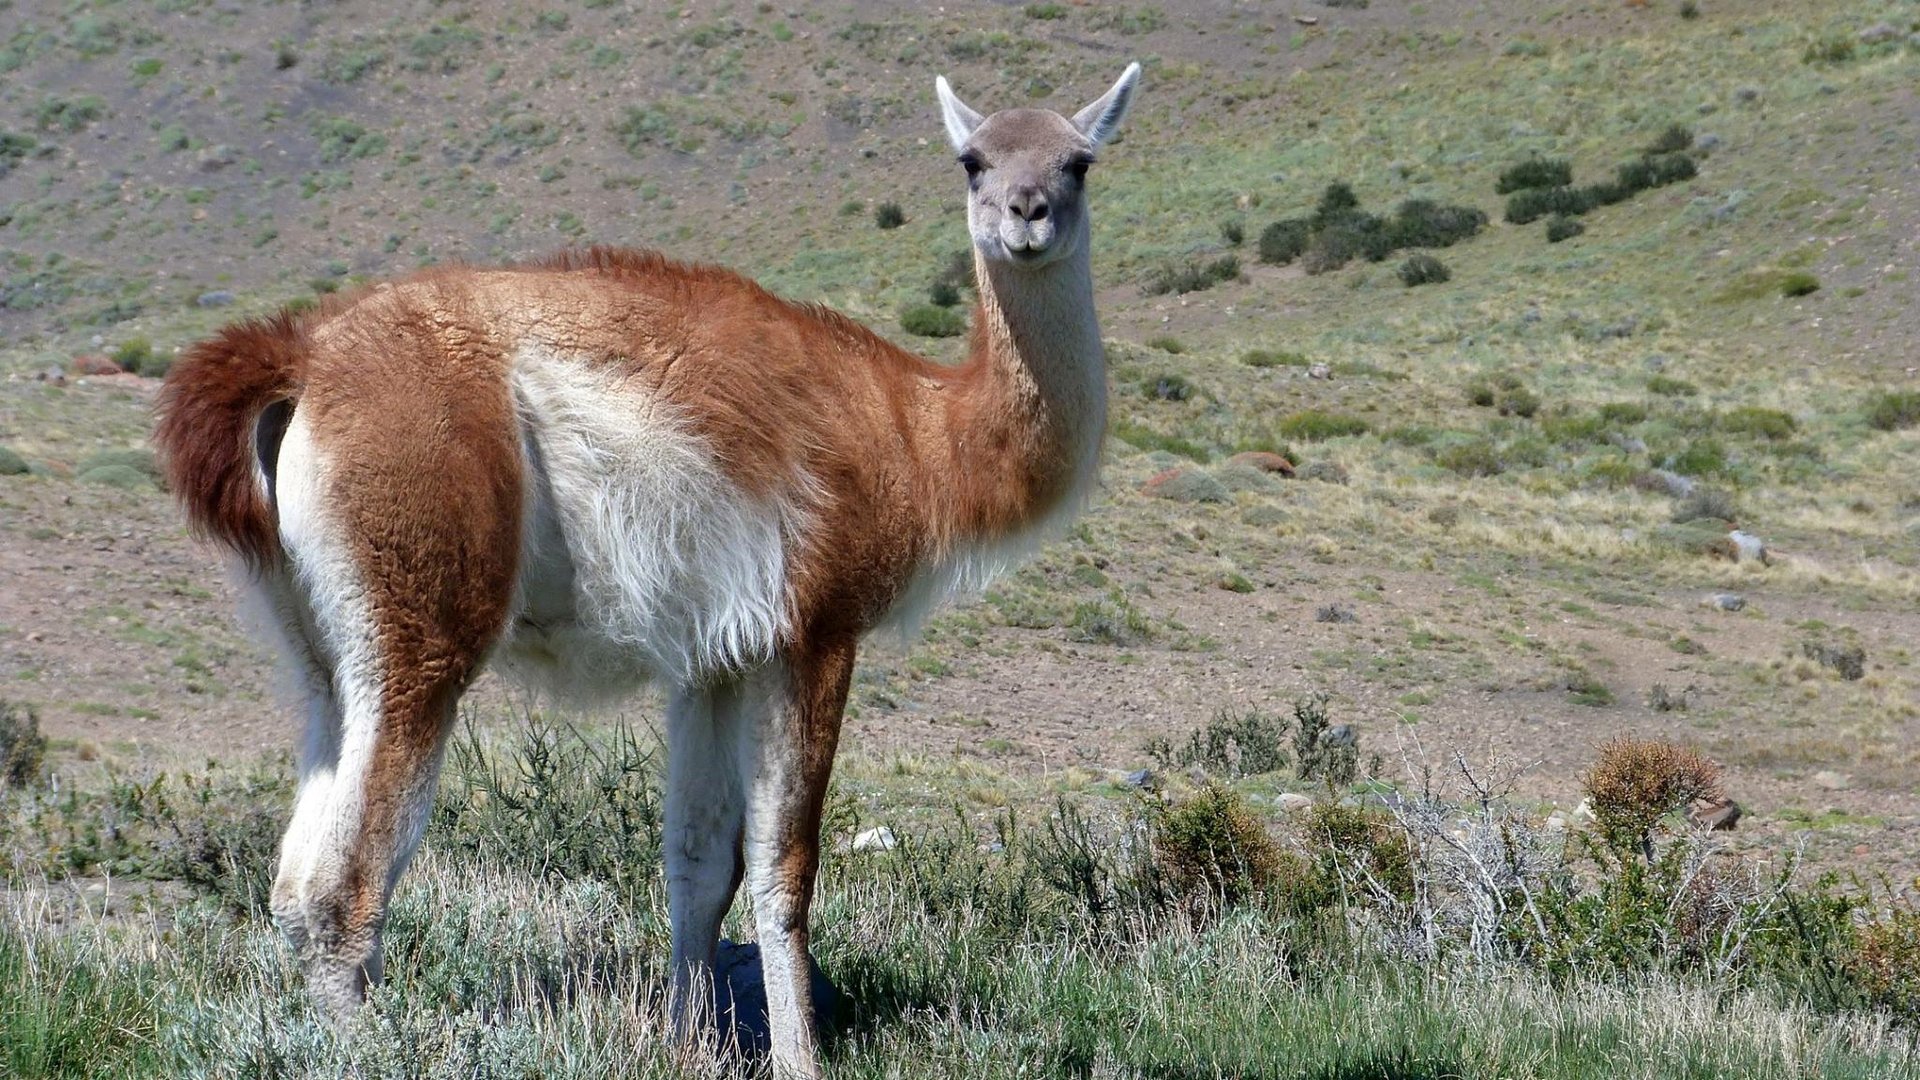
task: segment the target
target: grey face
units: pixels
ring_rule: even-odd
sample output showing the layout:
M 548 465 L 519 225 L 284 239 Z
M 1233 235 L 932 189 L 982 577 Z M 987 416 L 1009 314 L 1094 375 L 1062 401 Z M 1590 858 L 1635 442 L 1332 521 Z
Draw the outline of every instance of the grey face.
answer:
M 1133 63 L 1107 93 L 1068 119 L 1049 110 L 1027 108 L 1006 110 L 984 118 L 955 96 L 944 78 L 935 80 L 946 130 L 969 182 L 969 228 L 976 250 L 987 259 L 1020 266 L 1044 266 L 1086 248 L 1088 233 L 1084 194 L 1085 181 L 1098 147 L 1111 136 L 1126 110 L 1141 70 Z
M 1083 194 L 1088 171 L 1094 161 L 1094 145 L 1061 116 L 1048 110 L 1018 109 L 996 113 L 978 126 L 957 156 L 969 184 L 969 226 L 974 245 L 989 258 L 1030 265 L 1046 264 L 1075 249 L 1084 239 L 1086 223 Z

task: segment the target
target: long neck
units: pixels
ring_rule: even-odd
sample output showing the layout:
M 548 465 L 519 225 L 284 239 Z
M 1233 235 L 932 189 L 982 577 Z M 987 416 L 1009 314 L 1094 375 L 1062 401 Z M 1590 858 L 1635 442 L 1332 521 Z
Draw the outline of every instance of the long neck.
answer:
M 1069 254 L 1041 268 L 1025 268 L 975 255 L 979 302 L 975 311 L 970 361 L 977 383 L 963 444 L 1002 477 L 994 507 L 980 506 L 979 526 L 985 530 L 1022 528 L 1078 501 L 1091 486 L 1105 429 L 1107 404 L 1104 355 L 1094 307 L 1088 252 L 1084 240 Z

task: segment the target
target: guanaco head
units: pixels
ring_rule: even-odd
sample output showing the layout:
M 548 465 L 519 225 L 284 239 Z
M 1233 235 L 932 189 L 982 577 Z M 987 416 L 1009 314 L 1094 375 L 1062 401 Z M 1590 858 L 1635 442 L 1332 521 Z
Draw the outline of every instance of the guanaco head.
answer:
M 987 259 L 1029 266 L 1046 265 L 1074 251 L 1084 251 L 1089 237 L 1084 196 L 1085 179 L 1101 144 L 1111 137 L 1125 113 L 1140 76 L 1140 65 L 1134 62 L 1105 94 L 1068 119 L 1050 110 L 1030 108 L 1004 110 L 985 117 L 957 98 L 944 76 L 935 80 L 945 128 L 969 181 L 969 228 L 975 248 Z

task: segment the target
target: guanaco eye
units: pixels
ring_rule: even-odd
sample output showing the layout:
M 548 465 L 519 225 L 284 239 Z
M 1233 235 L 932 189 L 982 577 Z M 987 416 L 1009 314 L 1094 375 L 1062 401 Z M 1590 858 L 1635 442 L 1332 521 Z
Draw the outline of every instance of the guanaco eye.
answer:
M 977 177 L 984 167 L 979 158 L 972 153 L 962 154 L 958 159 L 970 178 Z
M 1092 158 L 1076 157 L 1069 162 L 1066 167 L 1067 172 L 1079 181 L 1084 181 L 1090 167 L 1093 163 Z

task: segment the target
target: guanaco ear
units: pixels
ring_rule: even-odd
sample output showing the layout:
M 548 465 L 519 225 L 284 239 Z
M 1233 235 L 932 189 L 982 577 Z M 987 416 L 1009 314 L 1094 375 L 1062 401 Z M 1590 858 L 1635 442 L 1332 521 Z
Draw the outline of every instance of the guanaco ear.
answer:
M 1113 135 L 1127 110 L 1141 72 L 1140 65 L 1136 62 L 1130 64 L 1112 87 L 1104 95 L 1075 114 L 1070 122 L 1097 147 Z
M 940 75 L 936 80 L 936 92 L 941 105 L 943 122 L 950 142 L 956 152 L 963 150 L 968 140 L 983 120 L 982 116 L 959 99 L 954 93 L 945 77 Z

